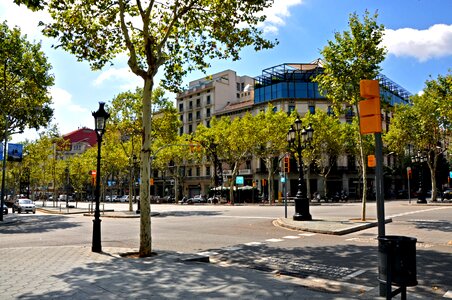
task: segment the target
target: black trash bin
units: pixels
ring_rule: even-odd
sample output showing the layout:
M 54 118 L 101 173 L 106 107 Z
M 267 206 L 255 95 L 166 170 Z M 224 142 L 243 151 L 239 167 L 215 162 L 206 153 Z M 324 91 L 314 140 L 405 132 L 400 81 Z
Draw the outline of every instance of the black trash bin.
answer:
M 403 236 L 386 236 L 378 238 L 379 242 L 378 252 L 379 266 L 379 280 L 392 285 L 409 287 L 410 286 L 417 286 L 416 257 L 416 245 L 417 239 L 415 238 Z

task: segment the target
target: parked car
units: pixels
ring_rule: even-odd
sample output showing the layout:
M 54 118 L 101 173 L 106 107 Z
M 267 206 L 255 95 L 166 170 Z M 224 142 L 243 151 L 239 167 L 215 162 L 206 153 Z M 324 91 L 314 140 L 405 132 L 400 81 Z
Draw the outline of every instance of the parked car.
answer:
M 204 196 L 200 195 L 196 195 L 192 197 L 187 199 L 186 197 L 183 198 L 182 203 L 182 204 L 186 204 L 203 203 L 207 203 L 207 199 Z
M 34 214 L 36 213 L 36 207 L 32 200 L 24 198 L 25 199 L 20 199 L 16 200 L 12 208 L 13 214 L 16 210 L 18 214 L 19 213 L 26 212 L 26 213 L 31 212 Z
M 105 201 L 110 202 L 114 202 L 118 201 L 118 196 L 116 195 L 111 195 L 113 196 L 108 195 L 105 197 Z
M 59 194 L 58 201 L 66 201 L 66 199 L 69 201 L 73 201 L 73 198 L 70 194 L 69 196 L 65 194 L 61 194 L 60 196 Z
M 129 200 L 129 195 L 124 195 L 122 196 L 118 198 L 117 197 L 117 201 L 122 202 L 128 202 Z
M 448 200 L 452 199 L 452 189 L 447 189 L 443 191 L 442 195 L 441 200 L 447 199 Z
M 7 208 L 6 203 L 2 203 L 2 212 L 4 215 L 8 214 L 8 206 Z

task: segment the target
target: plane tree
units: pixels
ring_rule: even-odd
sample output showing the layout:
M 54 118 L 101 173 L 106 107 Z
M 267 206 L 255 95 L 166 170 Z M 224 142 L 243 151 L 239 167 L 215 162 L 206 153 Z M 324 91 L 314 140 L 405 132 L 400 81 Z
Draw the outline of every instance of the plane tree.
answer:
M 159 71 L 164 71 L 163 81 L 166 87 L 176 90 L 180 87 L 183 76 L 192 70 L 208 68 L 210 59 L 217 58 L 238 60 L 240 49 L 252 45 L 256 51 L 273 47 L 275 43 L 262 38 L 262 31 L 258 25 L 267 17 L 261 11 L 272 4 L 272 0 L 258 0 L 252 1 L 230 0 L 221 1 L 209 0 L 166 0 L 162 1 L 122 0 L 77 1 L 67 0 L 51 0 L 45 1 L 15 0 L 16 3 L 22 3 L 34 9 L 46 6 L 53 20 L 44 25 L 44 34 L 56 39 L 55 47 L 60 47 L 76 56 L 79 60 L 88 61 L 93 69 L 99 69 L 112 62 L 118 54 L 127 53 L 127 62 L 133 74 L 143 78 L 142 113 L 142 144 L 140 156 L 141 168 L 140 200 L 141 206 L 139 256 L 144 257 L 152 254 L 150 211 L 150 182 L 151 122 L 152 93 L 155 85 L 156 76 Z
M 327 180 L 332 168 L 337 165 L 338 158 L 345 153 L 346 140 L 350 138 L 346 134 L 345 126 L 347 126 L 347 123 L 342 123 L 337 116 L 328 114 L 322 110 L 318 110 L 315 114 L 308 114 L 305 116 L 306 122 L 310 124 L 314 130 L 313 138 L 311 145 L 315 152 L 313 161 L 316 168 L 323 181 L 323 194 L 326 198 L 329 192 L 327 186 Z
M 378 14 L 371 15 L 366 11 L 362 21 L 356 13 L 351 14 L 349 18 L 349 29 L 342 33 L 336 32 L 334 41 L 328 41 L 328 43 L 321 51 L 324 63 L 324 72 L 314 79 L 319 84 L 319 88 L 333 104 L 335 111 L 342 114 L 347 109 L 352 108 L 352 112 L 359 115 L 358 103 L 362 100 L 360 96 L 360 80 L 365 79 L 375 79 L 381 70 L 380 64 L 384 60 L 386 52 L 385 48 L 381 45 L 384 32 L 384 26 L 377 23 Z M 362 135 L 360 135 L 358 144 L 360 151 L 360 157 L 362 169 L 362 174 L 363 190 L 367 190 L 367 178 L 366 157 Z M 361 218 L 365 221 L 366 215 L 366 193 L 362 193 L 362 209 Z
M 432 195 L 432 201 L 437 201 L 437 186 L 436 177 L 439 158 L 447 149 L 450 139 L 452 127 L 451 117 L 452 103 L 452 74 L 450 73 L 444 76 L 440 74 L 437 79 L 431 79 L 427 80 L 423 93 L 412 96 L 410 105 L 396 105 L 394 115 L 391 121 L 391 127 L 384 137 L 389 149 L 401 155 L 403 155 L 407 146 L 411 145 L 422 155 L 426 157 L 426 162 L 430 171 Z
M 294 117 L 288 116 L 286 112 L 280 110 L 275 112 L 272 105 L 270 104 L 265 111 L 262 111 L 253 118 L 256 143 L 254 145 L 253 154 L 264 162 L 267 170 L 268 194 L 270 203 L 274 203 L 274 177 L 277 171 L 280 170 L 279 166 L 282 158 L 287 151 L 287 135 L 290 125 L 294 122 Z

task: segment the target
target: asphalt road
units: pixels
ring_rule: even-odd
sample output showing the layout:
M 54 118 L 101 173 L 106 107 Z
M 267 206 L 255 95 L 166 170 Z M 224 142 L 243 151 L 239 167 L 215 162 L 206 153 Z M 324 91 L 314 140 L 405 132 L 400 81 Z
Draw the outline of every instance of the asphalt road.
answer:
M 214 262 L 248 267 L 272 272 L 277 271 L 302 278 L 311 277 L 323 280 L 337 280 L 366 287 L 374 287 L 377 283 L 377 227 L 341 236 L 336 236 L 293 231 L 274 226 L 272 220 L 284 217 L 284 206 L 153 205 L 152 210 L 160 214 L 152 218 L 153 246 L 155 250 L 169 250 L 190 253 L 204 253 L 209 255 Z M 385 225 L 386 235 L 399 235 L 417 238 L 418 279 L 419 283 L 416 292 L 427 297 L 435 296 L 442 297 L 452 292 L 452 206 L 438 205 L 419 205 L 405 201 L 393 201 L 385 203 L 385 215 L 394 221 Z M 19 221 L 0 227 L 0 248 L 76 245 L 90 245 L 92 236 L 92 217 L 77 215 L 51 215 L 39 213 L 13 216 Z M 107 247 L 120 247 L 137 249 L 139 244 L 139 218 L 102 218 L 102 246 Z M 314 219 L 324 219 L 330 217 L 359 218 L 361 214 L 361 203 L 348 203 L 346 204 L 324 204 L 311 206 L 311 213 Z M 375 203 L 368 203 L 367 208 L 367 218 L 376 218 L 376 210 Z M 118 210 L 128 210 L 127 204 L 107 204 L 107 208 Z M 294 213 L 294 206 L 288 206 L 289 217 Z

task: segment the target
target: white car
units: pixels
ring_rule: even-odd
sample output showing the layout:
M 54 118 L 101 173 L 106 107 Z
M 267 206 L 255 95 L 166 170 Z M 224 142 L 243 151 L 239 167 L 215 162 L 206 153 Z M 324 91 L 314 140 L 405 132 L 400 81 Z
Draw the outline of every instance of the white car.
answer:
M 121 202 L 128 202 L 129 200 L 129 195 L 124 195 L 116 199 L 120 200 L 118 201 Z
M 36 213 L 36 207 L 32 200 L 24 198 L 22 199 L 20 199 L 16 200 L 13 206 L 12 210 L 13 214 L 16 210 L 18 214 L 19 213 L 26 212 L 26 213 L 31 212 L 34 214 Z

